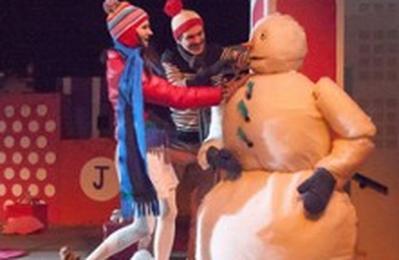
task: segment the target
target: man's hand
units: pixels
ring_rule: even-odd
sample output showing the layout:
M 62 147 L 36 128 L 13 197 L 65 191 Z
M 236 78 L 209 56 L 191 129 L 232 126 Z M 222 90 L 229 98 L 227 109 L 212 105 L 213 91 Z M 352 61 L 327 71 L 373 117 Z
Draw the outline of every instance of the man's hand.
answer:
M 245 86 L 246 83 L 251 76 L 250 74 L 243 74 L 245 75 L 240 75 L 227 82 L 223 84 L 223 93 L 224 101 L 227 102 L 235 93 L 240 87 Z
M 301 195 L 303 200 L 305 210 L 309 213 L 313 215 L 319 214 L 323 212 L 327 206 L 333 191 L 336 183 L 335 179 L 329 171 L 324 168 L 319 168 L 315 170 L 312 176 L 303 182 L 297 189 Z
M 224 48 L 223 54 L 222 55 L 222 59 L 224 59 L 228 61 L 230 65 L 234 66 L 236 70 L 240 71 L 243 70 L 248 70 L 249 66 L 249 50 L 248 43 L 243 43 L 241 44 L 232 46 Z

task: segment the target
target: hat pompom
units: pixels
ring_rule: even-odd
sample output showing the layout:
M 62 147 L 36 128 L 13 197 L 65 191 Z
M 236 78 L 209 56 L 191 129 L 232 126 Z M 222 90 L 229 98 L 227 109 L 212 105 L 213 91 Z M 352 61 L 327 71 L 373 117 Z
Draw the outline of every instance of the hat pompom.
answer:
M 183 5 L 181 0 L 167 0 L 165 5 L 164 7 L 164 11 L 169 17 L 173 17 L 179 13 L 183 8 Z
M 120 3 L 120 1 L 118 0 L 105 0 L 103 3 L 103 7 L 104 11 L 108 14 L 112 12 Z

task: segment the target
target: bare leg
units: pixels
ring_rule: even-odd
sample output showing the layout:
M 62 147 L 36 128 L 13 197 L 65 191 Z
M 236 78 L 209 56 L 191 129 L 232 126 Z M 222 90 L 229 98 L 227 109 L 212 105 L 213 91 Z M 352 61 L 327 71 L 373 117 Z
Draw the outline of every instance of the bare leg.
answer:
M 105 240 L 88 256 L 87 260 L 104 260 L 128 247 L 129 246 L 149 235 L 149 230 L 148 221 L 147 217 L 140 217 L 135 219 L 133 223 L 127 226 L 120 229 L 113 233 Z
M 157 220 L 157 225 L 154 240 L 154 255 L 156 260 L 168 260 L 170 257 L 173 245 L 175 234 L 175 220 L 177 215 L 176 196 L 176 189 L 171 189 L 167 197 L 161 200 L 160 199 L 161 210 L 161 214 Z

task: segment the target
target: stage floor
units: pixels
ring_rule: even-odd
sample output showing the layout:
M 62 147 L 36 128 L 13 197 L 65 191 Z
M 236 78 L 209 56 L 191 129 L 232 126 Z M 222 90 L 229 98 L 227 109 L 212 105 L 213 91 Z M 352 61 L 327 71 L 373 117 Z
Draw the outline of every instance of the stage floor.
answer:
M 51 227 L 45 231 L 37 234 L 25 235 L 4 235 L 0 234 L 0 249 L 8 249 L 23 250 L 27 252 L 26 256 L 20 257 L 14 259 L 31 260 L 39 260 L 47 259 L 45 260 L 59 259 L 58 250 L 64 245 L 68 245 L 73 249 L 77 251 L 83 260 L 102 240 L 102 228 L 98 226 L 94 227 Z M 185 258 L 185 252 L 173 252 L 171 260 L 180 260 Z M 181 240 L 182 238 L 178 231 L 176 239 Z
M 16 259 L 59 259 L 58 254 L 58 250 L 64 245 L 68 245 L 79 253 L 83 257 L 87 256 L 90 251 L 95 248 L 96 245 L 100 243 L 102 236 L 101 227 L 50 227 L 50 228 L 40 233 L 27 235 L 0 235 L 0 249 L 18 249 L 26 251 L 28 255 Z

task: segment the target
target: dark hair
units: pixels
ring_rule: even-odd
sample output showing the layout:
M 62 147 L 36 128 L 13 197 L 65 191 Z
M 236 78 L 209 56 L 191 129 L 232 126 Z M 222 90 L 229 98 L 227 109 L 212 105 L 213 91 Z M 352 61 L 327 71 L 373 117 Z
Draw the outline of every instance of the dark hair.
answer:
M 149 46 L 142 49 L 142 56 L 144 63 L 144 69 L 147 73 L 154 74 L 158 76 L 164 77 L 165 73 L 163 68 L 160 62 L 160 58 L 157 52 L 150 46 Z

